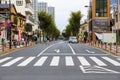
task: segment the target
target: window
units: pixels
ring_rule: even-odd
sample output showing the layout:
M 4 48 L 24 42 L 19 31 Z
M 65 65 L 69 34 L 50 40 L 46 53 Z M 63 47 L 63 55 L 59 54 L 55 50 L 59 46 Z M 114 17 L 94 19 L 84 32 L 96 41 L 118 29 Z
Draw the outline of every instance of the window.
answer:
M 1 0 L 0 0 L 0 4 L 1 4 Z
M 96 0 L 96 16 L 99 17 L 107 17 L 108 15 L 108 9 L 107 4 L 107 0 Z
M 19 6 L 23 6 L 23 0 L 16 0 L 16 5 Z

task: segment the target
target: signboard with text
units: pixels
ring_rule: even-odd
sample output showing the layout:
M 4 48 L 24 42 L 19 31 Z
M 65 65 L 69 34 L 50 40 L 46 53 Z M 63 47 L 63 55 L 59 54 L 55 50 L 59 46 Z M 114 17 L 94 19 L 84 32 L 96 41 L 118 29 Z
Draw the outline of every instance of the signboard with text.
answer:
M 103 19 L 94 19 L 93 22 L 93 28 L 95 32 L 107 32 L 108 30 L 109 23 L 109 19 L 107 18 Z

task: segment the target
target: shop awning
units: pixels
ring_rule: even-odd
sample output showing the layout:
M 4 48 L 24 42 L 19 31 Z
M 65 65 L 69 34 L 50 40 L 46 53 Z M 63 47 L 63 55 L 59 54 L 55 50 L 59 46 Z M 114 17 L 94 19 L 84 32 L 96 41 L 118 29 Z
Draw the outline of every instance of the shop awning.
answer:
M 99 40 L 102 40 L 103 39 L 103 35 L 98 33 L 95 33 L 95 34 Z

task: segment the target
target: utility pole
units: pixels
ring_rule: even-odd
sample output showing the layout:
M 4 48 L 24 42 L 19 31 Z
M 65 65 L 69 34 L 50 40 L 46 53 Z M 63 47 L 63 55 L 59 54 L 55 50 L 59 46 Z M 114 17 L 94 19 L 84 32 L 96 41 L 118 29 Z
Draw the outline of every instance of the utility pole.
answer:
M 11 0 L 9 0 L 9 15 L 10 23 L 9 27 L 10 31 L 9 44 L 9 49 L 13 48 L 12 47 L 11 34 Z

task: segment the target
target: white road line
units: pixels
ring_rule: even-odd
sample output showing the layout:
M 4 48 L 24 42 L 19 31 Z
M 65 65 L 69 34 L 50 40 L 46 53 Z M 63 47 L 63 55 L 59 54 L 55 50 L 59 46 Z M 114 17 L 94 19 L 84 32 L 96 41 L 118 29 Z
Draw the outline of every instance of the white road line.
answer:
M 59 65 L 59 61 L 60 57 L 59 56 L 55 56 L 54 58 L 53 56 L 52 62 L 51 60 L 50 66 L 58 66 Z
M 19 57 L 15 59 L 14 59 L 7 63 L 1 66 L 3 67 L 7 67 L 12 65 L 22 59 L 23 59 L 23 57 Z
M 79 60 L 83 66 L 90 66 L 89 62 L 83 57 L 78 57 Z
M 60 44 L 64 42 L 58 42 L 60 43 L 56 43 L 52 45 L 51 45 L 46 48 L 40 53 L 36 56 L 38 57 L 43 54 L 46 50 L 53 46 L 57 44 Z
M 7 57 L 5 58 L 0 60 L 0 63 L 4 62 L 12 58 L 13 57 Z
M 99 59 L 95 57 L 90 57 L 97 65 L 102 66 L 108 66 L 104 63 Z
M 104 59 L 116 66 L 120 66 L 120 63 L 114 60 L 107 57 L 101 57 Z
M 87 52 L 90 53 L 94 53 L 96 52 L 90 51 L 86 49 Z
M 66 65 L 67 66 L 74 66 L 74 64 L 73 60 L 71 56 L 67 56 L 65 57 Z
M 35 66 L 42 66 L 48 57 L 44 56 L 45 57 L 41 57 L 34 65 Z
M 30 57 L 18 65 L 16 66 L 25 66 L 29 64 L 35 57 Z
M 57 54 L 55 53 L 51 54 L 47 53 L 48 54 L 44 54 L 41 56 L 47 56 L 54 55 L 52 56 L 56 55 L 60 55 L 71 56 L 75 54 L 66 53 Z M 93 56 L 98 55 L 102 56 L 106 55 L 110 55 L 108 54 L 90 54 L 82 53 L 78 53 L 80 54 L 76 54 L 74 55 L 79 56 L 89 55 Z
M 73 54 L 75 55 L 76 54 L 74 50 L 69 43 L 68 45 L 72 51 Z

